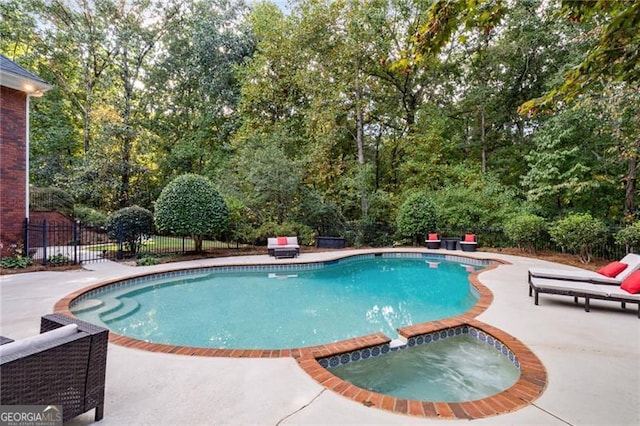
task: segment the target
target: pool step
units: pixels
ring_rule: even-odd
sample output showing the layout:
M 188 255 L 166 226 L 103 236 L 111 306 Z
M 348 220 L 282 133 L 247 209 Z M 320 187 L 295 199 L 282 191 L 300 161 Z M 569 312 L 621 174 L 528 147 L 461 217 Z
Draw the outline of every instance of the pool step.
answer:
M 99 299 L 86 299 L 74 305 L 72 311 L 74 314 L 83 313 L 99 309 L 104 305 L 103 301 Z
M 105 314 L 101 314 L 101 318 L 103 322 L 107 323 L 115 321 L 126 317 L 136 312 L 140 308 L 140 304 L 134 299 L 123 297 L 119 298 L 121 303 L 118 309 Z

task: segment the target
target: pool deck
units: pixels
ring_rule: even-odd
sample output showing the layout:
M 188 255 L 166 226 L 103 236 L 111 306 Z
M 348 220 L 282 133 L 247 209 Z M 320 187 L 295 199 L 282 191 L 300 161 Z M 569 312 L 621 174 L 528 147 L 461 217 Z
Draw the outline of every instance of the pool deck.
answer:
M 571 297 L 541 295 L 538 307 L 528 295 L 527 271 L 531 266 L 570 268 L 528 258 L 481 252 L 470 253 L 426 250 L 420 252 L 447 253 L 472 257 L 500 259 L 511 263 L 479 274 L 479 281 L 493 292 L 494 300 L 490 307 L 476 318 L 480 321 L 501 329 L 525 343 L 540 359 L 548 372 L 548 384 L 541 396 L 530 405 L 511 413 L 471 421 L 484 425 L 567 424 L 640 425 L 640 322 L 635 305 L 628 305 L 624 312 L 616 302 L 591 301 L 591 312 L 585 312 L 581 304 L 576 306 Z M 326 389 L 304 372 L 293 358 L 258 358 L 200 357 L 148 352 L 110 344 L 107 367 L 105 416 L 100 425 L 115 425 L 310 424 L 467 424 L 469 420 L 442 420 L 408 416 L 365 406 Z M 210 259 L 145 267 L 135 267 L 109 262 L 88 263 L 83 270 L 64 272 L 41 272 L 0 276 L 0 334 L 16 339 L 39 333 L 39 316 L 51 313 L 56 302 L 74 291 L 102 282 L 148 272 L 159 272 L 177 268 L 229 264 L 282 263 L 323 261 L 346 255 L 367 252 L 360 250 L 343 250 L 320 253 L 302 253 L 298 258 L 276 260 L 265 255 Z M 80 425 L 93 423 L 93 412 L 73 419 L 69 424 Z

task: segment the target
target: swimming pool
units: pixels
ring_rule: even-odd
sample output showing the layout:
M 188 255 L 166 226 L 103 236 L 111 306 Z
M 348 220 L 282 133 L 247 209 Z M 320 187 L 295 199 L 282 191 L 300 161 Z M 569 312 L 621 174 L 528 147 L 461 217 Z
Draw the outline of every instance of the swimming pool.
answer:
M 71 311 L 82 319 L 104 325 L 119 334 L 150 342 L 185 346 L 230 349 L 278 349 L 314 346 L 379 332 L 396 339 L 398 328 L 459 315 L 472 308 L 478 299 L 478 293 L 469 283 L 468 274 L 482 267 L 484 262 L 467 259 L 466 263 L 447 261 L 444 257 L 424 254 L 415 255 L 394 253 L 382 255 L 363 255 L 337 261 L 282 267 L 238 267 L 202 269 L 186 271 L 176 276 L 166 275 L 123 282 L 84 295 L 72 304 Z
M 189 270 L 179 269 L 168 272 L 141 275 L 102 283 L 70 293 L 56 303 L 54 310 L 66 314 L 91 309 L 91 305 L 96 303 L 96 297 L 111 291 L 131 291 L 135 285 L 143 287 L 151 281 L 161 280 L 168 281 L 188 276 L 197 279 L 198 274 L 239 272 L 239 270 L 274 274 L 272 279 L 284 279 L 283 275 L 293 275 L 290 271 L 324 268 L 338 263 L 375 257 L 390 258 L 417 258 L 435 270 L 445 261 L 454 263 L 469 273 L 465 279 L 471 283 L 470 291 L 480 295 L 476 304 L 461 315 L 435 321 L 429 321 L 402 327 L 398 332 L 401 337 L 394 341 L 380 333 L 314 346 L 295 349 L 228 349 L 208 348 L 151 343 L 114 332 L 110 333 L 110 343 L 128 348 L 159 353 L 182 355 L 187 359 L 194 356 L 205 357 L 240 357 L 273 358 L 291 357 L 312 378 L 327 389 L 362 405 L 414 416 L 442 419 L 475 419 L 510 412 L 529 405 L 543 392 L 547 382 L 546 370 L 536 355 L 514 337 L 497 328 L 475 319 L 491 305 L 493 298 L 492 292 L 479 280 L 479 269 L 490 270 L 509 263 L 501 260 L 482 259 L 475 256 L 459 256 L 453 253 L 436 254 L 419 250 L 376 249 L 345 253 L 326 253 L 308 258 L 316 261 L 270 262 L 269 266 L 260 264 L 249 266 L 247 261 L 224 260 L 211 267 L 197 267 Z M 335 357 L 365 357 L 379 352 L 387 352 L 427 342 L 429 334 L 433 338 L 454 335 L 465 328 L 478 330 L 480 337 L 489 336 L 510 359 L 517 360 L 521 372 L 520 377 L 514 385 L 500 393 L 480 400 L 458 402 L 444 402 L 407 399 L 384 394 L 358 387 L 331 374 L 324 363 Z

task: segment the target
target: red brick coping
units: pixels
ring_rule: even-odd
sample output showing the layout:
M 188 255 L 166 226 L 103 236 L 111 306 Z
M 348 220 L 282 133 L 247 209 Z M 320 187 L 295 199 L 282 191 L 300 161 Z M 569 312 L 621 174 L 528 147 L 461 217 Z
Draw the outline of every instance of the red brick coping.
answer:
M 431 418 L 454 419 L 477 419 L 511 412 L 529 405 L 541 395 L 547 384 L 546 370 L 536 355 L 517 339 L 503 331 L 474 319 L 486 310 L 493 300 L 492 292 L 479 281 L 478 275 L 482 272 L 496 268 L 500 264 L 510 264 L 504 261 L 491 259 L 495 262 L 482 270 L 471 273 L 469 279 L 481 296 L 473 308 L 459 316 L 401 328 L 398 333 L 405 338 L 466 325 L 473 327 L 500 341 L 511 350 L 520 363 L 521 377 L 514 385 L 500 393 L 483 399 L 458 403 L 434 402 L 402 399 L 363 389 L 341 379 L 319 364 L 318 359 L 388 343 L 390 339 L 385 335 L 378 333 L 323 345 L 290 349 L 223 349 L 190 347 L 146 342 L 110 332 L 109 339 L 111 343 L 130 348 L 154 352 L 193 356 L 218 357 L 259 357 L 266 358 L 293 357 L 309 375 L 326 388 L 369 407 L 375 407 L 401 414 Z M 91 286 L 69 294 L 55 304 L 53 311 L 73 316 L 69 307 L 73 301 L 87 292 L 122 281 L 118 279 Z M 154 273 L 134 275 L 126 280 L 142 277 Z M 224 266 L 247 266 L 225 264 Z M 199 266 L 192 269 L 203 269 Z

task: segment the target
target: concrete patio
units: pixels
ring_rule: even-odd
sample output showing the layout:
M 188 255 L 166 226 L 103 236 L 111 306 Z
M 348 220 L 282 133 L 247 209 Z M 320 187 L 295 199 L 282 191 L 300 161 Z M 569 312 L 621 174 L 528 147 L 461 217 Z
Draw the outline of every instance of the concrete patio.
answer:
M 618 303 L 592 301 L 591 312 L 587 313 L 569 297 L 541 295 L 539 307 L 528 297 L 527 270 L 532 266 L 569 268 L 529 258 L 479 252 L 466 254 L 481 258 L 498 258 L 512 263 L 480 274 L 480 281 L 494 293 L 493 305 L 476 319 L 501 329 L 524 342 L 540 359 L 547 370 L 549 382 L 546 391 L 532 405 L 512 413 L 473 421 L 484 425 L 505 424 L 640 425 L 640 324 L 635 304 L 622 311 Z M 105 425 L 320 424 L 462 424 L 464 421 L 436 420 L 400 415 L 364 406 L 327 390 L 312 379 L 290 358 L 271 359 L 205 358 L 146 352 L 109 344 L 104 418 L 99 424 Z M 144 267 L 135 267 L 109 262 L 88 263 L 83 270 L 64 272 L 43 272 L 0 276 L 0 334 L 17 339 L 38 333 L 40 316 L 52 312 L 54 304 L 64 296 L 78 289 L 104 281 L 137 274 L 197 265 L 303 262 L 328 260 L 339 256 L 364 252 L 346 251 L 320 253 L 303 253 L 298 259 L 276 260 L 265 255 L 212 259 Z M 93 423 L 93 415 L 92 411 L 68 423 L 78 425 Z

